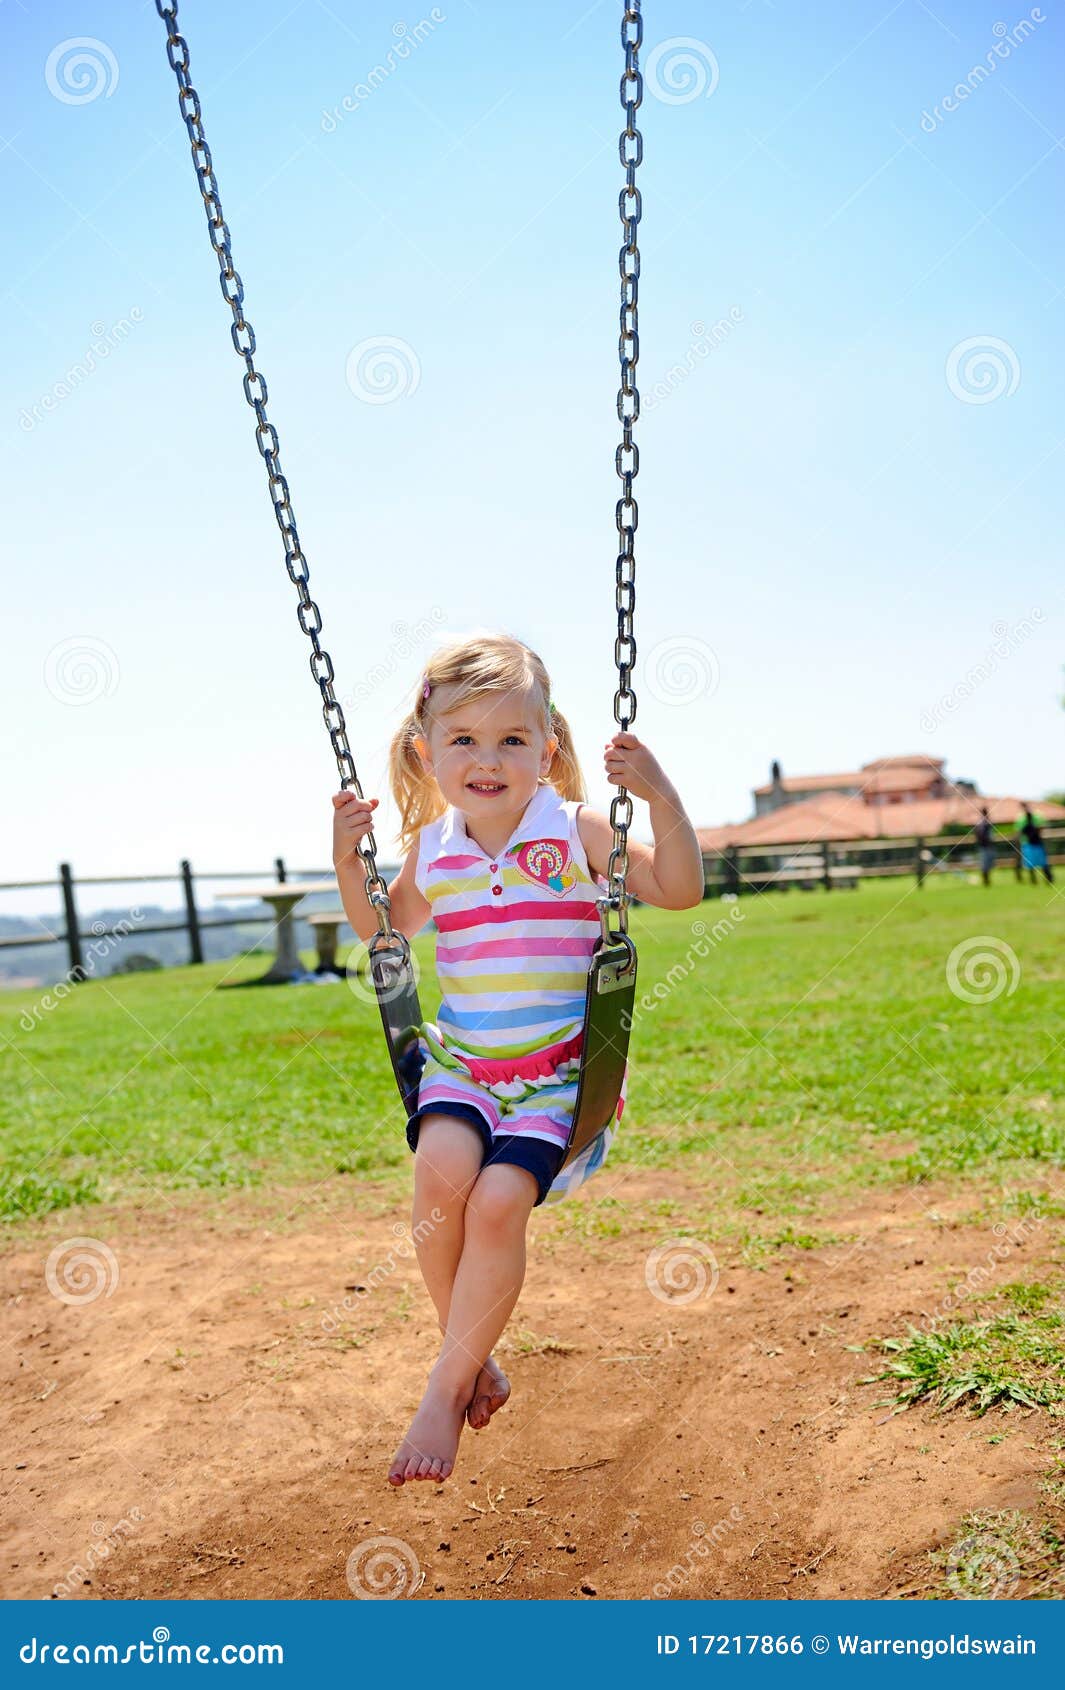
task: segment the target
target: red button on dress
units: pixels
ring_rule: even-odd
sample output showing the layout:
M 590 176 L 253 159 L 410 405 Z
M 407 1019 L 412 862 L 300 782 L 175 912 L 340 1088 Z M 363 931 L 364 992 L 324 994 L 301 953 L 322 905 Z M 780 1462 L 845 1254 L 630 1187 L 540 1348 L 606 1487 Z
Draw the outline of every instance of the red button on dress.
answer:
M 498 868 L 498 863 L 491 863 L 490 868 L 494 873 Z
M 503 889 L 501 886 L 497 885 L 492 887 L 492 891 L 493 895 L 501 895 Z

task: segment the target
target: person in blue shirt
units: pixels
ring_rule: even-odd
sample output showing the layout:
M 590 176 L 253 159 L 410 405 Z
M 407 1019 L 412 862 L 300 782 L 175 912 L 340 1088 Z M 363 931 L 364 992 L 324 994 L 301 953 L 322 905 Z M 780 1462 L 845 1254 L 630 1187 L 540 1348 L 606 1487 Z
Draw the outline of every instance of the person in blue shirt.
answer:
M 1048 882 L 1053 883 L 1053 873 L 1048 861 L 1047 853 L 1040 829 L 1041 818 L 1026 805 L 1022 815 L 1015 823 L 1021 846 L 1022 867 L 1029 870 L 1031 883 L 1036 884 L 1036 870 L 1041 871 Z

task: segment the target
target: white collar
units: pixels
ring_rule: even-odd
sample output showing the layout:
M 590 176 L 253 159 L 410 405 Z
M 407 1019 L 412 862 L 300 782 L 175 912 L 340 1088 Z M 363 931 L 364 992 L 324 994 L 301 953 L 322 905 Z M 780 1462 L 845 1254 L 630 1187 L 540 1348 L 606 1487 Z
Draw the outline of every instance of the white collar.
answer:
M 548 817 L 554 818 L 562 801 L 558 792 L 550 783 L 542 783 L 531 799 L 509 839 L 498 855 L 504 855 L 517 843 L 542 838 Z M 489 854 L 467 834 L 463 813 L 452 805 L 444 818 L 441 835 L 441 845 L 444 850 L 453 846 L 483 856 L 487 861 Z

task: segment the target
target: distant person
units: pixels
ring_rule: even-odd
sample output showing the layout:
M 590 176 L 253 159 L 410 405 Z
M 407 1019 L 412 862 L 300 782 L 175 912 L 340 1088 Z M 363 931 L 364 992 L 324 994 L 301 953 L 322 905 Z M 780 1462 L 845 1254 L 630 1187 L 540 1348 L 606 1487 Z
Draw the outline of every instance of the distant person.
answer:
M 1036 884 L 1036 871 L 1041 870 L 1047 881 L 1053 884 L 1053 874 L 1049 864 L 1045 845 L 1040 829 L 1041 819 L 1026 804 L 1022 817 L 1018 819 L 1017 828 L 1020 841 L 1022 866 L 1029 870 L 1031 883 Z
M 994 842 L 994 831 L 989 819 L 988 809 L 985 805 L 980 812 L 980 818 L 975 827 L 975 836 L 979 851 L 979 863 L 984 886 L 991 886 L 991 875 L 995 859 Z

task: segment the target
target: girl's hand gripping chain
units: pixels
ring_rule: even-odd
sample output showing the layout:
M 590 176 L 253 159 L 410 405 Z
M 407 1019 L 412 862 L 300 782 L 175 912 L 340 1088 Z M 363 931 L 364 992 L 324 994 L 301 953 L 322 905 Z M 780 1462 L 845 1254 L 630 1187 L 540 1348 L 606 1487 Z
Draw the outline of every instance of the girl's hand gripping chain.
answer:
M 654 754 L 632 732 L 620 731 L 604 746 L 604 761 L 608 782 L 624 785 L 633 796 L 649 801 L 664 797 L 675 797 L 675 790 Z
M 334 816 L 333 821 L 333 867 L 351 866 L 355 859 L 357 847 L 372 829 L 373 810 L 379 803 L 378 798 L 360 799 L 352 790 L 343 790 L 333 795 Z

